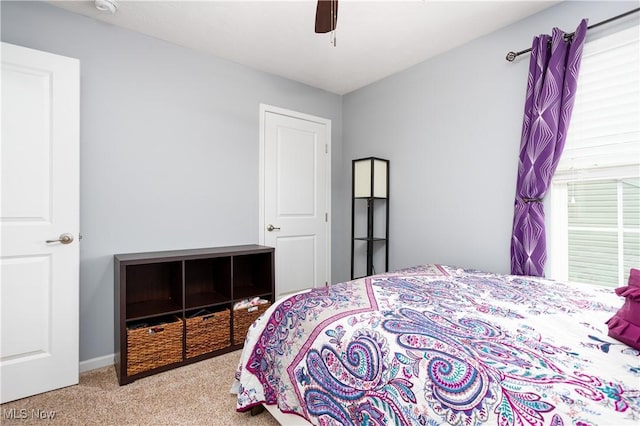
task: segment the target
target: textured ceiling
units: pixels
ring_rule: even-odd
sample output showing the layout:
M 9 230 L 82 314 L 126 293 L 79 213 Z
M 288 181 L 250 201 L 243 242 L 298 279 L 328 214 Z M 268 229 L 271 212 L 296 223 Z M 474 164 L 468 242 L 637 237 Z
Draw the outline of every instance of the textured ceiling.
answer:
M 399 0 L 375 1 L 340 0 L 335 47 L 330 42 L 330 34 L 314 34 L 315 1 L 117 1 L 118 9 L 115 14 L 98 11 L 91 1 L 50 1 L 53 5 L 164 40 L 297 81 L 338 94 L 345 94 L 533 14 L 560 1 L 457 1 Z

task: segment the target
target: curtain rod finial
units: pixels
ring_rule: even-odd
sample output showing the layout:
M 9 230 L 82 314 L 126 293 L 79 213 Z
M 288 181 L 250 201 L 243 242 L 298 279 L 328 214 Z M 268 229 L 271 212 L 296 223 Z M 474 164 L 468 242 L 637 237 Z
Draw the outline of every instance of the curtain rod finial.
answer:
M 511 51 L 512 52 L 508 52 L 508 54 L 506 56 L 506 60 L 510 62 L 513 62 L 517 56 L 517 54 L 515 52 Z

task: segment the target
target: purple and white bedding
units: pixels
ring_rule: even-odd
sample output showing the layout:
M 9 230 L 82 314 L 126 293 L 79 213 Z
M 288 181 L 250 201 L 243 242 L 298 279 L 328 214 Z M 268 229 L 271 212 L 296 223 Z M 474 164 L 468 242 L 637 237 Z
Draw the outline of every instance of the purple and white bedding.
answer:
M 608 337 L 605 323 L 623 303 L 612 289 L 568 284 L 537 278 L 500 275 L 437 265 L 428 265 L 356 280 L 296 294 L 273 305 L 250 329 L 235 378 L 239 381 L 237 407 L 240 412 L 259 404 L 275 404 L 282 412 L 296 414 L 316 425 L 624 425 L 640 425 L 640 352 Z

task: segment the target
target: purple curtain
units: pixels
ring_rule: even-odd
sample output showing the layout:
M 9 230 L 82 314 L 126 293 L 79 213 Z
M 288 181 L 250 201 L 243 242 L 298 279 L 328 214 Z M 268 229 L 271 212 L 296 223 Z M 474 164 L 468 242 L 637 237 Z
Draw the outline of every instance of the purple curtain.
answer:
M 543 200 L 562 153 L 573 106 L 583 47 L 587 29 L 587 20 L 582 20 L 571 40 L 565 40 L 565 35 L 561 30 L 554 28 L 551 36 L 545 34 L 534 38 L 531 52 L 518 169 L 511 248 L 511 273 L 517 275 L 543 276 L 546 257 L 546 240 L 545 236 Z

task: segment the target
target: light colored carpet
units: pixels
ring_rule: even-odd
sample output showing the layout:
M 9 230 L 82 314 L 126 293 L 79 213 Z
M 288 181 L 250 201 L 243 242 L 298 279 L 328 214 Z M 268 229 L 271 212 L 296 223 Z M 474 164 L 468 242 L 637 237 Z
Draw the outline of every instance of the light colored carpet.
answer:
M 240 355 L 240 350 L 141 379 L 124 386 L 119 387 L 114 366 L 106 367 L 81 374 L 80 384 L 1 405 L 2 410 L 1 425 L 40 425 L 45 424 L 68 425 L 210 425 L 223 426 L 249 425 L 262 426 L 279 425 L 267 411 L 255 416 L 235 411 L 236 398 L 229 391 Z M 37 418 L 38 410 L 45 413 L 55 412 L 53 420 L 42 420 Z M 10 419 L 12 413 L 17 417 L 27 417 Z

